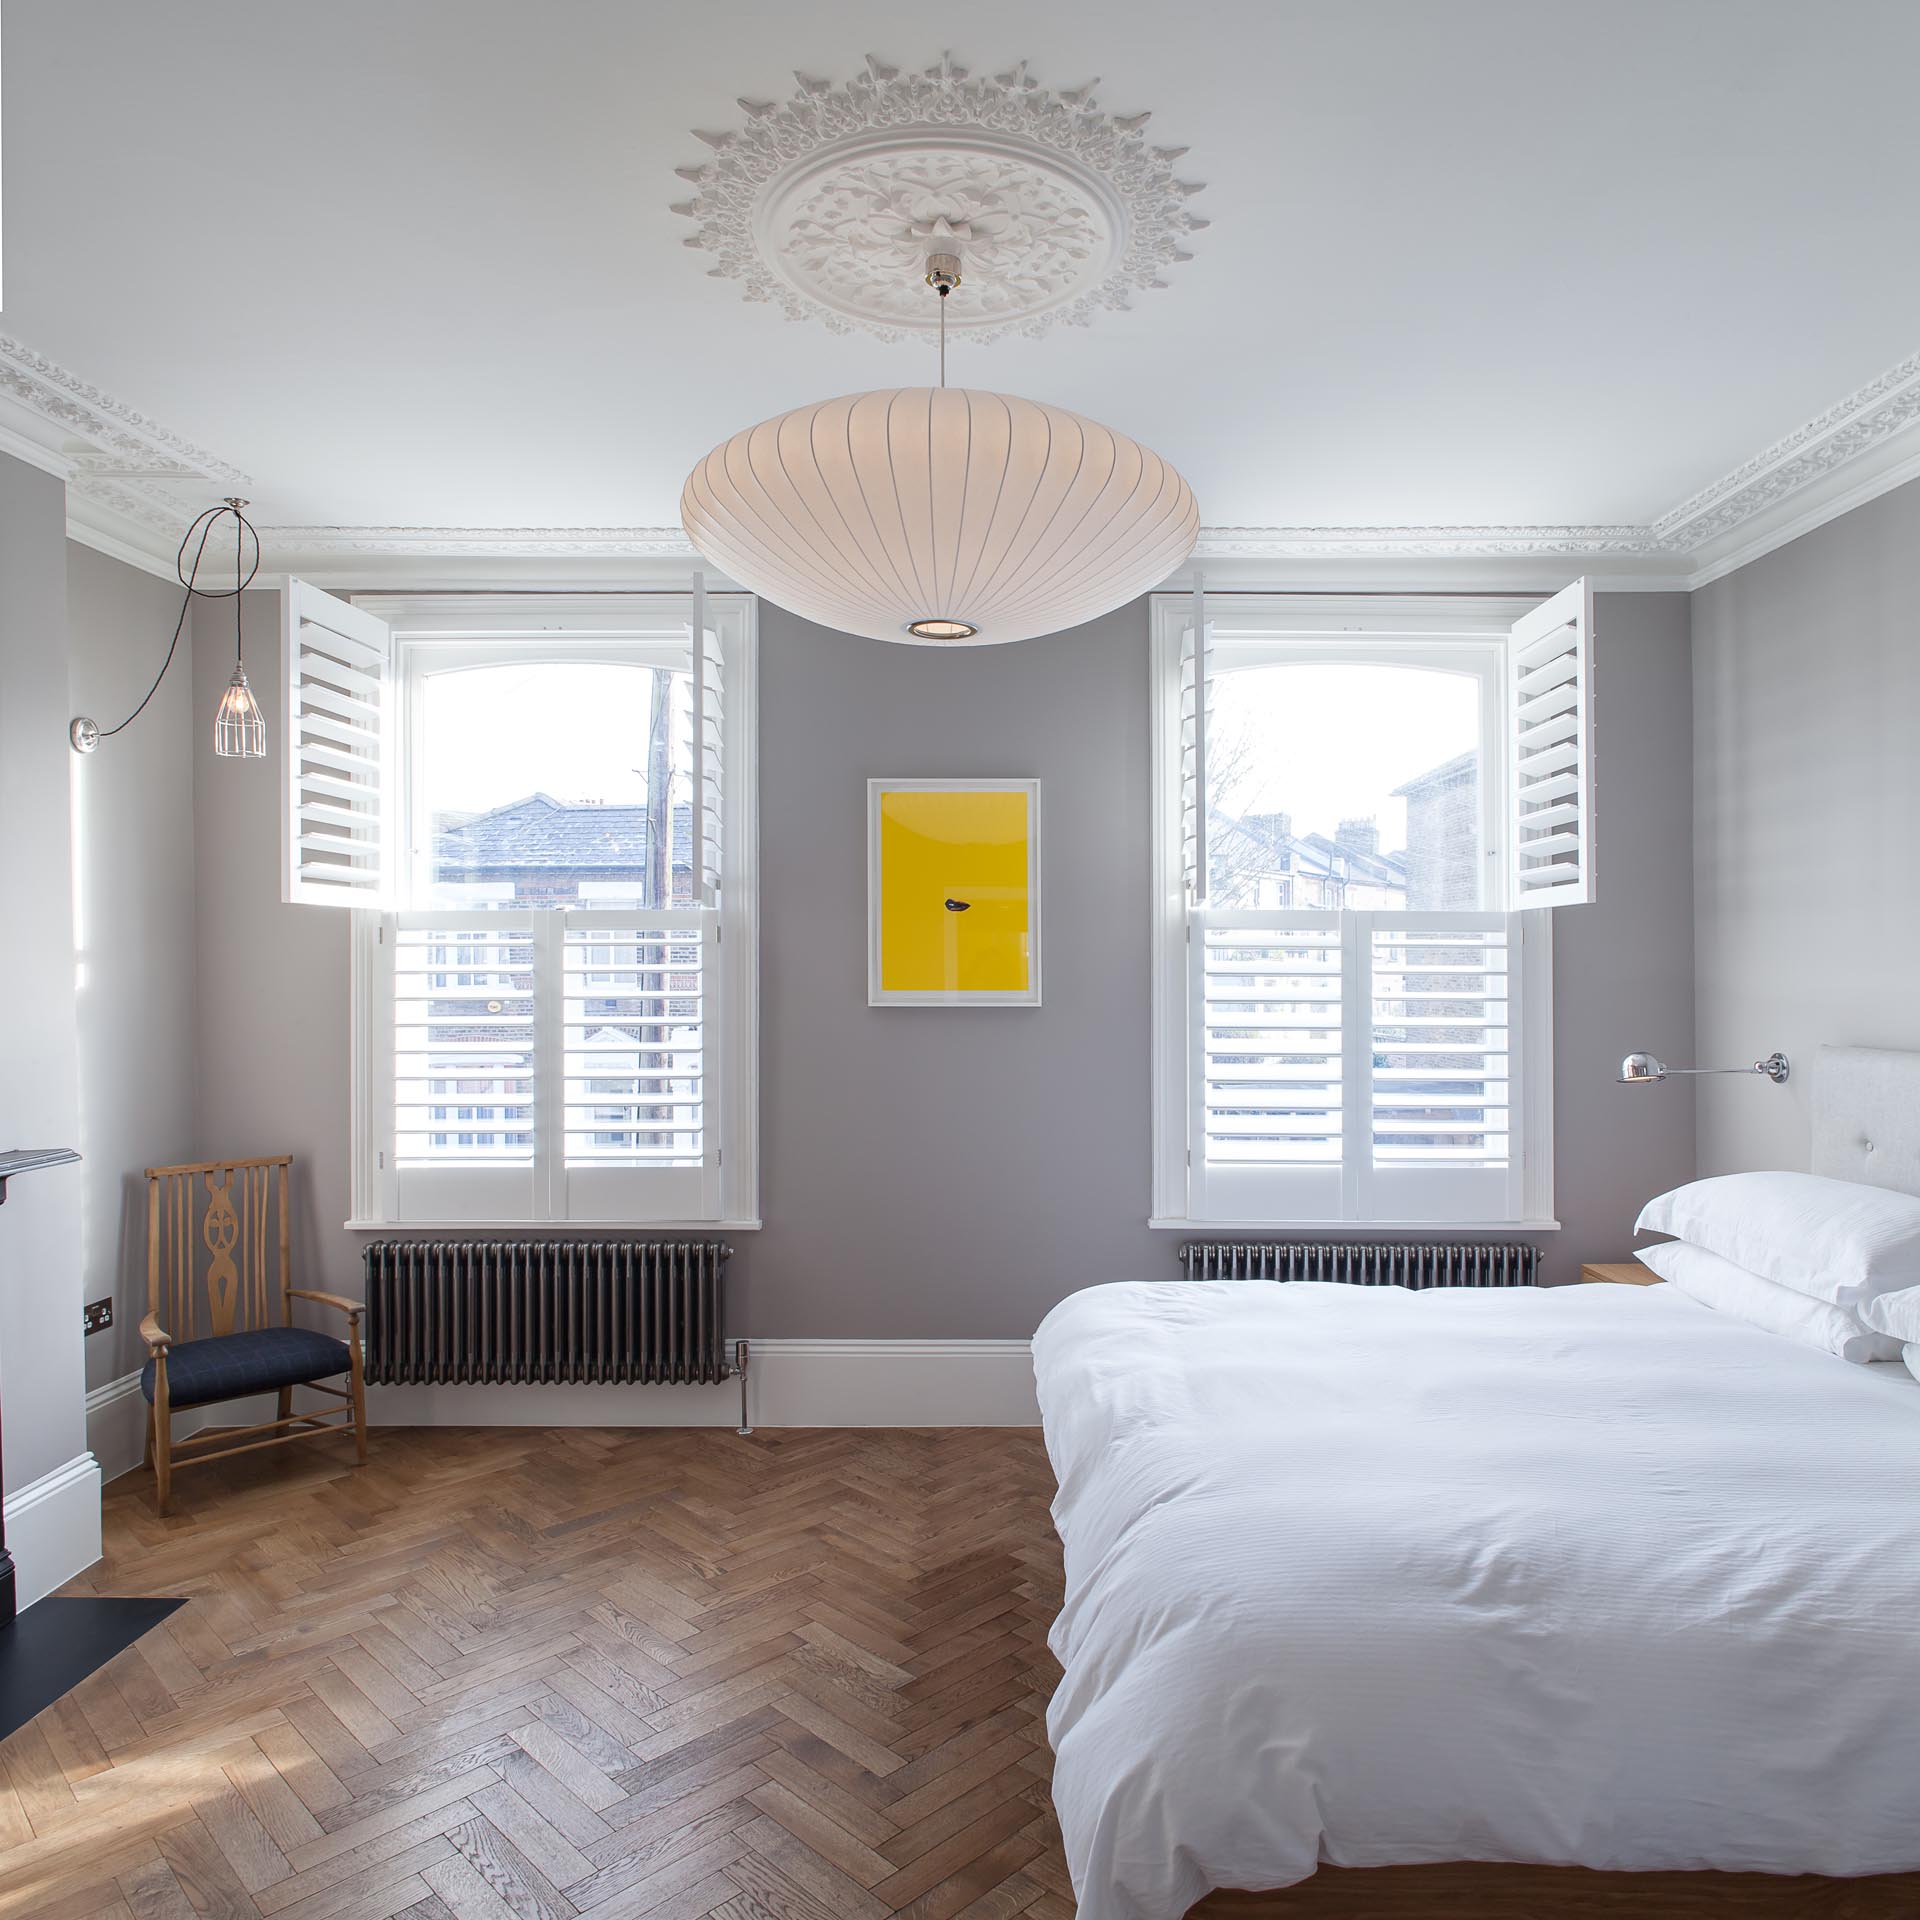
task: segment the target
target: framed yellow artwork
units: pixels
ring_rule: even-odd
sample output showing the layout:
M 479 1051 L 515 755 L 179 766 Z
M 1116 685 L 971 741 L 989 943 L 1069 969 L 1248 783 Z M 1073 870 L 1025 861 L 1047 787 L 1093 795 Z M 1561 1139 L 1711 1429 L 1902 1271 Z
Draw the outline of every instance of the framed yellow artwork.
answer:
M 1036 780 L 939 780 L 877 779 L 868 781 L 869 1001 L 874 1006 L 1036 1006 L 1040 1004 L 1040 783 Z

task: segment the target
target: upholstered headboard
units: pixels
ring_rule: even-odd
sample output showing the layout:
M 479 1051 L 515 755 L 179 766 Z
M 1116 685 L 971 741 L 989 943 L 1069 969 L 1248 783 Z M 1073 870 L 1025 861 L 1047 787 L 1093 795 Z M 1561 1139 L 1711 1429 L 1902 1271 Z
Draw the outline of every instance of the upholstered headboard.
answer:
M 1920 1051 L 1849 1047 L 1822 1047 L 1813 1078 L 1811 1170 L 1817 1174 L 1920 1195 Z

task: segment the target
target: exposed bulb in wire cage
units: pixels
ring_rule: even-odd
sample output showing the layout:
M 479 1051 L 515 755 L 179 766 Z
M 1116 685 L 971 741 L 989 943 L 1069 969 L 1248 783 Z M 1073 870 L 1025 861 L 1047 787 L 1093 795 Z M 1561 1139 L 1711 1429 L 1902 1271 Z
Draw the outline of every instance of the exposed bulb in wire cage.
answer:
M 266 754 L 265 724 L 263 715 L 251 691 L 243 666 L 236 663 L 232 677 L 216 712 L 214 727 L 214 751 L 218 758 L 264 758 Z

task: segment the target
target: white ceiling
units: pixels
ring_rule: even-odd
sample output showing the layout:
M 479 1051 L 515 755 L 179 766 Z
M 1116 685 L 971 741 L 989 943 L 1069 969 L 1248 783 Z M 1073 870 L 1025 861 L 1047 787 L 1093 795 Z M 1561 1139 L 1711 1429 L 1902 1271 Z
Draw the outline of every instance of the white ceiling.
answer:
M 1088 81 L 1111 112 L 1151 109 L 1154 141 L 1182 146 L 1209 226 L 1167 288 L 1084 329 L 954 348 L 950 376 L 1087 411 L 1148 442 L 1184 469 L 1213 528 L 1647 524 L 1920 346 L 1920 119 L 1912 111 L 1920 6 L 1901 0 L 1617 0 L 1578 6 L 1529 0 L 1187 0 L 968 0 L 719 0 L 667 7 L 636 0 L 10 0 L 5 14 L 5 305 L 0 330 L 248 475 L 260 520 L 281 525 L 592 528 L 672 525 L 686 469 L 717 440 L 766 415 L 828 394 L 931 378 L 928 351 L 788 322 L 708 272 L 668 204 L 688 192 L 673 170 L 707 156 L 689 129 L 739 125 L 738 96 L 784 99 L 797 69 L 839 81 L 870 51 L 903 65 L 1028 63 L 1049 87 Z

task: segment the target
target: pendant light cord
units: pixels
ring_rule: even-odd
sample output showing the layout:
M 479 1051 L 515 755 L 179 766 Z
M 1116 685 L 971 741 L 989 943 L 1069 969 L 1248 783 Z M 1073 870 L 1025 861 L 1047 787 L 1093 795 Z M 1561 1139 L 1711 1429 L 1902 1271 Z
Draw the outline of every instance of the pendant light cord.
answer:
M 939 287 L 939 361 L 940 386 L 943 391 L 946 386 L 946 305 L 949 288 L 943 284 Z
M 144 712 L 162 683 L 173 661 L 189 610 L 195 598 L 209 599 L 234 598 L 236 605 L 236 660 L 238 664 L 240 644 L 240 596 L 260 570 L 260 552 L 257 534 L 232 501 L 204 510 L 188 527 L 176 556 L 176 573 L 186 591 L 163 664 L 144 697 L 128 717 L 113 728 L 100 730 L 99 738 L 110 738 L 127 728 Z M 231 513 L 236 522 L 235 588 L 229 589 L 199 588 L 196 579 L 213 529 L 220 516 Z M 243 573 L 244 557 L 243 542 L 247 536 L 254 540 L 253 566 Z M 197 532 L 200 539 L 191 568 L 185 564 L 186 550 Z

